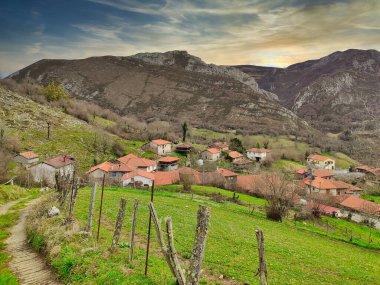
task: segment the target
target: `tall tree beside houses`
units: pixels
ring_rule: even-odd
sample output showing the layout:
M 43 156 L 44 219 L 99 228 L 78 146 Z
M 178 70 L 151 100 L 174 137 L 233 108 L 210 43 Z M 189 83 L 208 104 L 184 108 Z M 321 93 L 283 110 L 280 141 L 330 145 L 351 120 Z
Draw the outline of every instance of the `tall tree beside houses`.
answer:
M 182 141 L 184 142 L 186 141 L 186 137 L 188 129 L 187 123 L 185 121 L 182 125 Z
M 242 153 L 245 153 L 245 149 L 243 145 L 241 140 L 238 138 L 233 138 L 230 140 L 230 144 L 229 149 L 235 151 Z

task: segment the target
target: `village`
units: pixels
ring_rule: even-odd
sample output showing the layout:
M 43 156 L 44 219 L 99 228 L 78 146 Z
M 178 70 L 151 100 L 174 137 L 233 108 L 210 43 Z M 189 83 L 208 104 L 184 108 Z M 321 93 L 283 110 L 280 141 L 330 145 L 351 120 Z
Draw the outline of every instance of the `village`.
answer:
M 104 184 L 117 187 L 146 190 L 153 186 L 158 191 L 170 185 L 200 185 L 206 185 L 263 198 L 266 198 L 265 186 L 267 175 L 264 171 L 260 171 L 260 166 L 267 160 L 271 158 L 271 149 L 255 147 L 247 149 L 244 154 L 230 148 L 229 143 L 225 141 L 214 141 L 203 151 L 195 153 L 191 144 L 183 143 L 174 144 L 170 141 L 162 139 L 154 139 L 143 146 L 157 155 L 155 160 L 140 157 L 134 154 L 127 154 L 112 161 L 105 161 L 88 169 L 81 179 L 85 185 Z M 337 169 L 335 160 L 329 157 L 318 154 L 311 154 L 306 158 L 304 166 L 299 168 L 296 172 L 290 174 L 290 179 L 294 194 L 292 198 L 295 205 L 310 211 L 316 211 L 320 214 L 338 218 L 347 219 L 357 223 L 364 223 L 380 229 L 380 204 L 361 198 L 366 189 L 357 185 L 375 185 L 379 183 L 380 177 L 380 168 L 373 168 L 362 164 L 351 169 Z M 31 180 L 42 185 L 54 187 L 56 174 L 73 176 L 76 168 L 75 158 L 68 155 L 53 157 L 40 163 L 38 154 L 31 151 L 19 153 L 13 160 L 27 169 Z M 221 161 L 227 161 L 231 169 L 224 168 L 219 166 Z M 193 162 L 189 159 L 190 155 L 199 157 Z

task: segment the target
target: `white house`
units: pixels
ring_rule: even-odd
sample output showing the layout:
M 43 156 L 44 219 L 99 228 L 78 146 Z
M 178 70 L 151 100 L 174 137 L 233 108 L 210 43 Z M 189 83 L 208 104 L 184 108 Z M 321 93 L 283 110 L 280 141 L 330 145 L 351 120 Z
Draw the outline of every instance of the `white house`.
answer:
M 58 171 L 62 175 L 67 175 L 72 176 L 74 172 L 74 159 L 66 155 L 60 156 L 52 158 L 31 167 L 30 166 L 30 171 L 32 175 L 35 182 L 40 182 L 44 181 L 50 184 L 55 184 L 55 175 Z
M 157 140 L 152 140 L 150 144 L 150 148 L 156 153 L 159 155 L 164 155 L 168 153 L 172 152 L 172 144 L 170 141 L 159 139 L 155 139 Z
M 122 183 L 124 187 L 129 186 L 127 185 L 144 186 L 152 186 L 155 176 L 153 173 L 150 173 L 143 170 L 138 169 L 123 175 L 122 179 Z
M 307 163 L 309 166 L 313 166 L 315 168 L 331 170 L 334 170 L 335 168 L 335 160 L 332 159 L 328 157 L 316 154 L 314 154 L 307 157 Z
M 270 156 L 271 150 L 260 148 L 252 148 L 247 150 L 247 157 L 252 160 L 254 160 L 258 162 L 261 160 L 265 160 L 266 159 Z
M 125 174 L 133 171 L 134 169 L 120 162 L 107 162 L 109 161 L 102 163 L 95 166 L 91 168 L 90 169 L 87 173 L 89 176 L 89 180 L 101 180 L 104 176 L 105 174 L 107 178 L 109 178 L 119 180 Z
M 213 148 L 208 148 L 202 152 L 201 156 L 203 160 L 212 161 L 218 161 L 220 159 L 221 155 L 221 151 L 219 149 Z
M 20 163 L 26 166 L 29 165 L 36 163 L 39 161 L 39 156 L 33 152 L 32 151 L 28 151 L 26 152 L 22 152 L 15 156 L 13 159 L 15 162 Z

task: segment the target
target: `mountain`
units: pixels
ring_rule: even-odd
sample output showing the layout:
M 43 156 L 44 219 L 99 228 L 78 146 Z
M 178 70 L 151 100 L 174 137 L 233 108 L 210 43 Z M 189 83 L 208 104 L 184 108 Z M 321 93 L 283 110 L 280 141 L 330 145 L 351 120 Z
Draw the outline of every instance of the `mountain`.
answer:
M 320 59 L 308 61 L 292 65 L 286 68 L 276 68 L 245 65 L 235 67 L 248 74 L 257 81 L 259 87 L 276 94 L 283 105 L 318 128 L 329 131 L 338 132 L 343 130 L 361 127 L 370 124 L 369 120 L 379 120 L 380 116 L 380 52 L 373 50 L 361 50 L 352 49 L 342 52 L 336 52 Z
M 292 112 L 282 106 L 278 101 L 277 96 L 270 92 L 260 89 L 252 77 L 234 68 L 207 64 L 200 59 L 189 54 L 185 51 L 172 51 L 163 53 L 142 53 L 127 57 L 107 56 L 75 60 L 43 59 L 9 76 L 18 81 L 31 78 L 44 85 L 52 81 L 61 82 L 66 90 L 76 97 L 88 100 L 118 112 L 123 115 L 133 115 L 142 120 L 150 120 L 159 119 L 176 123 L 186 121 L 196 126 L 219 130 L 238 129 L 250 132 L 274 132 L 287 133 L 310 128 Z

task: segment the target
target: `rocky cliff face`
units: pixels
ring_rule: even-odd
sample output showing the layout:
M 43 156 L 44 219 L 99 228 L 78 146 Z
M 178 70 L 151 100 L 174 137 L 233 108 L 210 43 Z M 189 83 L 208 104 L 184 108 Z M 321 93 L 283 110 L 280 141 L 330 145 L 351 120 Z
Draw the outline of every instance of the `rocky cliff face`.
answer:
M 259 87 L 276 94 L 282 104 L 315 126 L 330 131 L 341 131 L 345 129 L 354 127 L 380 117 L 380 52 L 373 50 L 352 50 L 337 52 L 317 60 L 308 61 L 290 66 L 284 69 L 253 66 L 237 66 L 240 70 L 252 76 L 258 83 Z
M 238 129 L 254 132 L 289 132 L 308 129 L 308 125 L 297 117 L 293 112 L 281 106 L 273 93 L 260 89 L 252 77 L 234 68 L 206 64 L 200 59 L 191 55 L 184 51 L 174 51 L 163 53 L 142 53 L 127 57 L 117 57 L 111 56 L 95 57 L 79 60 L 41 60 L 10 76 L 17 80 L 32 78 L 45 85 L 52 81 L 61 82 L 68 91 L 75 96 L 92 101 L 125 115 L 133 115 L 145 120 L 159 119 L 175 122 L 187 121 L 193 125 L 221 130 L 232 129 Z

